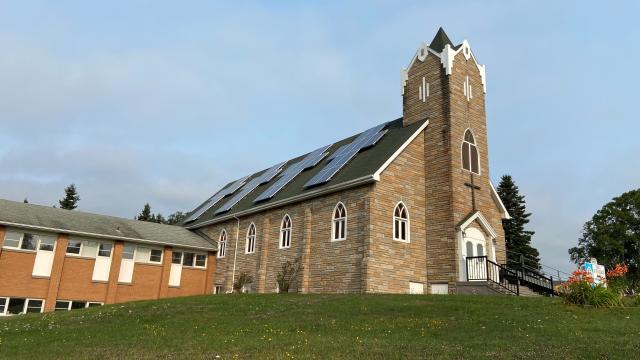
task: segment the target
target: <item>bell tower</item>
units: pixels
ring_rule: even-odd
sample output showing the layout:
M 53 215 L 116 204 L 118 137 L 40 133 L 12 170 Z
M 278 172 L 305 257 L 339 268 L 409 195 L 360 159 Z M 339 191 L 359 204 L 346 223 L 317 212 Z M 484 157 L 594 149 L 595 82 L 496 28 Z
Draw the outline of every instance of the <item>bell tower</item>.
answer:
M 425 131 L 426 216 L 427 238 L 427 278 L 430 286 L 447 284 L 450 292 L 455 292 L 456 283 L 464 280 L 464 235 L 466 227 L 475 227 L 485 235 L 484 254 L 500 263 L 505 261 L 504 238 L 501 222 L 502 216 L 508 216 L 494 190 L 489 177 L 487 134 L 485 105 L 486 83 L 485 66 L 478 63 L 467 41 L 455 45 L 441 27 L 431 42 L 421 44 L 407 67 L 401 71 L 401 90 L 403 101 L 403 126 L 428 119 L 429 123 Z M 478 218 L 486 223 L 476 223 Z

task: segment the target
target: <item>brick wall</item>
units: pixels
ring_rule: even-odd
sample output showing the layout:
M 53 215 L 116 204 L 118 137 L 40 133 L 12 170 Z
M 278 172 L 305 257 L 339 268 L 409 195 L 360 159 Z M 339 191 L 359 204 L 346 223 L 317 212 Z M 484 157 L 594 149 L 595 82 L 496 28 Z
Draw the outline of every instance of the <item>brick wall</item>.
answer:
M 69 300 L 117 303 L 138 300 L 156 299 L 161 297 L 197 295 L 211 293 L 214 281 L 216 260 L 212 252 L 208 253 L 207 269 L 183 268 L 180 288 L 168 288 L 168 280 L 171 263 L 172 247 L 165 247 L 163 264 L 135 263 L 131 285 L 117 283 L 123 246 L 122 241 L 116 241 L 113 250 L 111 267 L 108 282 L 97 282 L 92 280 L 95 259 L 66 255 L 68 236 L 64 234 L 58 234 L 50 278 L 34 278 L 32 274 L 36 252 L 10 249 L 3 249 L 0 253 L 0 296 L 37 298 L 45 300 L 45 311 L 52 311 L 55 307 L 55 300 Z M 0 226 L 0 250 L 7 230 Z

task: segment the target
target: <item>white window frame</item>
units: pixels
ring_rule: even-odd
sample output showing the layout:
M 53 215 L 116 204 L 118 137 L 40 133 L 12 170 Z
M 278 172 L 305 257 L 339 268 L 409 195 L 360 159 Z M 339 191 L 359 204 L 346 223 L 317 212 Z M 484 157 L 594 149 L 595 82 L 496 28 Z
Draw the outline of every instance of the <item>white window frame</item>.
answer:
M 471 129 L 467 128 L 463 133 L 463 138 L 461 144 L 461 161 L 462 169 L 470 172 L 477 175 L 481 175 L 481 155 L 477 143 L 477 139 L 475 135 Z M 472 148 L 476 148 L 477 158 L 478 163 L 477 166 L 478 173 L 471 170 L 473 169 L 472 162 Z M 464 147 L 465 143 L 469 145 L 468 158 L 469 156 L 469 169 L 464 168 Z M 466 140 L 466 135 L 468 131 L 471 135 L 474 142 L 470 142 Z
M 245 244 L 245 254 L 253 254 L 255 253 L 256 241 L 256 237 L 257 231 L 256 227 L 254 223 L 251 223 L 247 231 L 247 234 Z
M 71 239 L 70 238 L 67 242 L 67 247 L 65 250 L 65 255 L 68 256 L 72 256 L 81 257 L 82 255 L 82 251 L 85 245 L 85 241 L 83 240 L 76 240 L 73 242 L 79 242 L 80 244 L 79 252 L 77 254 L 68 252 L 68 246 L 71 241 Z
M 6 231 L 5 236 L 3 243 L 3 248 L 12 249 L 25 252 L 32 252 L 34 253 L 40 250 L 39 249 L 41 244 L 42 237 L 47 236 L 32 232 L 25 231 L 19 230 L 10 230 Z M 22 247 L 24 239 L 24 234 L 29 234 L 34 237 L 35 241 L 35 249 L 23 249 Z M 11 232 L 20 234 L 20 238 L 19 238 L 17 246 L 6 245 L 6 242 L 8 235 Z M 55 247 L 57 243 L 57 239 L 54 239 L 54 250 L 55 252 Z
M 98 241 L 98 246 L 96 247 L 96 251 L 95 258 L 99 257 L 112 258 L 114 252 L 115 244 L 111 242 L 104 242 Z M 99 255 L 100 251 L 100 247 L 104 244 L 105 245 L 109 245 L 111 246 L 109 255 L 108 257 L 106 256 Z
M 184 267 L 190 268 L 205 269 L 207 268 L 208 261 L 208 257 L 206 253 L 200 252 L 196 252 L 191 250 L 175 249 L 172 253 L 172 264 L 179 264 L 173 262 L 173 254 L 177 253 L 181 253 L 180 260 L 180 265 Z M 185 258 L 185 253 L 189 253 L 193 254 L 193 260 L 192 264 L 188 265 L 184 264 Z M 201 266 L 197 265 L 197 259 L 198 255 L 203 256 L 205 263 Z
M 218 243 L 218 248 L 217 257 L 220 258 L 224 258 L 226 254 L 226 246 L 228 238 L 227 234 L 226 229 L 222 229 L 222 230 L 219 236 Z
M 89 301 L 71 300 L 62 300 L 58 299 L 57 301 L 56 299 L 56 306 L 54 307 L 54 311 L 62 310 L 66 310 L 63 308 L 57 307 L 57 303 L 60 302 L 68 302 L 67 306 L 66 311 L 71 311 L 72 309 L 72 303 L 75 302 L 83 302 L 85 303 L 84 308 L 89 308 L 91 303 L 92 304 L 99 304 L 97 305 L 102 306 L 105 304 L 102 302 Z
M 164 253 L 163 249 L 159 248 L 148 248 L 150 249 L 149 253 L 149 257 L 147 262 L 151 264 L 162 264 L 164 259 Z M 152 255 L 152 251 L 155 251 L 153 250 L 160 251 L 160 260 L 158 261 L 152 261 L 151 259 Z
M 218 284 L 214 285 L 214 294 L 222 294 L 224 293 L 223 289 L 223 285 L 219 285 Z
M 285 214 L 282 219 L 280 229 L 279 245 L 279 249 L 287 249 L 291 248 L 292 232 L 292 220 L 289 214 Z M 285 222 L 288 218 L 288 227 L 285 227 Z
M 3 312 L 0 312 L 0 316 L 5 316 L 22 315 L 27 313 L 26 311 L 29 307 L 29 303 L 32 301 L 42 301 L 40 308 L 40 313 L 42 313 L 45 306 L 45 299 L 30 298 L 14 297 L 0 297 L 0 298 L 5 300 L 5 304 Z M 25 301 L 22 310 L 19 314 L 7 314 L 8 309 L 10 300 L 15 298 L 20 299 L 24 299 Z
M 400 201 L 395 206 L 393 210 L 392 235 L 393 240 L 403 242 L 410 243 L 410 214 L 408 208 L 404 202 Z M 396 237 L 396 224 L 401 225 L 403 222 L 405 225 L 406 239 L 402 239 L 401 237 Z M 406 219 L 396 216 L 396 211 L 401 205 L 406 214 Z M 401 236 L 401 226 L 397 232 Z
M 0 297 L 0 299 L 4 299 L 5 300 L 4 309 L 0 312 L 0 316 L 6 316 L 6 312 L 8 307 L 9 302 L 9 298 L 7 297 Z
M 338 202 L 334 208 L 332 214 L 331 239 L 333 241 L 341 241 L 346 240 L 347 236 L 347 218 L 348 218 L 346 206 L 342 202 Z M 343 208 L 343 216 L 338 218 L 336 216 L 336 212 L 339 208 Z M 336 228 L 338 228 L 338 234 L 342 233 L 345 235 L 342 237 L 336 237 Z M 340 230 L 344 230 L 341 233 Z

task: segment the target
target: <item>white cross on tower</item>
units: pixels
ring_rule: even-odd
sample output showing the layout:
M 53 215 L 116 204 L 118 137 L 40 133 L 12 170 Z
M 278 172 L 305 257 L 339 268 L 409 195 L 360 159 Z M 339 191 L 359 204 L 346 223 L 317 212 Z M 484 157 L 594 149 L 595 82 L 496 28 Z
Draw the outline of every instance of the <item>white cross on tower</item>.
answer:
M 424 76 L 422 79 L 422 84 L 419 88 L 419 99 L 423 101 L 421 102 L 426 102 L 426 99 L 429 95 L 429 83 L 426 83 L 426 79 Z
M 463 83 L 464 94 L 467 100 L 468 101 L 473 98 L 472 93 L 472 88 L 469 82 L 469 78 L 467 75 L 466 78 L 464 82 Z

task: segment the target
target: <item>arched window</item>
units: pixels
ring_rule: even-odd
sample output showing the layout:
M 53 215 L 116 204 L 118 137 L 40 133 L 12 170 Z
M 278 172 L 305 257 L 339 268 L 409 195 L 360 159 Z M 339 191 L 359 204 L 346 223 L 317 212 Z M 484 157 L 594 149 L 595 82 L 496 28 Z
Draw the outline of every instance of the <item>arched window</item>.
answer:
M 291 219 L 289 215 L 285 215 L 282 221 L 280 233 L 280 248 L 290 248 L 291 244 L 291 237 L 292 223 Z
M 475 139 L 470 129 L 467 129 L 465 132 L 463 141 L 462 146 L 462 161 L 463 169 L 470 171 L 476 174 L 480 174 L 479 159 L 479 155 Z
M 227 239 L 227 235 L 226 230 L 223 229 L 219 237 L 218 246 L 218 257 L 221 258 L 225 256 Z
M 401 202 L 396 205 L 394 212 L 393 238 L 395 240 L 410 242 L 410 236 L 409 217 L 408 212 L 404 204 Z
M 256 234 L 256 229 L 255 224 L 251 223 L 247 232 L 246 240 L 246 244 L 245 251 L 247 254 L 251 254 L 255 252 Z
M 332 241 L 346 240 L 346 236 L 347 214 L 345 206 L 340 202 L 334 208 L 332 223 Z

